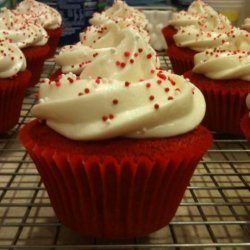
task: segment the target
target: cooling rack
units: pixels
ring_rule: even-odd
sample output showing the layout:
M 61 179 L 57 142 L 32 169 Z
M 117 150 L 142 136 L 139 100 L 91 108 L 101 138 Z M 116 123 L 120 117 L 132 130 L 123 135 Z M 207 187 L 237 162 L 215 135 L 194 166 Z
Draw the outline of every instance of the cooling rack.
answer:
M 219 134 L 214 134 L 215 139 L 213 145 L 198 165 L 176 214 L 171 223 L 162 229 L 148 236 L 121 241 L 109 241 L 101 239 L 80 236 L 63 226 L 56 218 L 45 190 L 35 166 L 18 140 L 18 132 L 23 124 L 27 123 L 31 118 L 30 112 L 31 108 L 36 102 L 35 94 L 38 90 L 38 86 L 28 89 L 25 99 L 19 123 L 14 129 L 7 134 L 0 137 L 0 249 L 47 249 L 51 250 L 64 249 L 72 250 L 77 249 L 142 249 L 208 249 L 250 249 L 250 146 L 244 138 L 232 138 Z M 56 69 L 52 59 L 45 62 L 42 78 L 47 77 Z M 162 68 L 170 69 L 168 58 L 161 52 L 160 57 Z

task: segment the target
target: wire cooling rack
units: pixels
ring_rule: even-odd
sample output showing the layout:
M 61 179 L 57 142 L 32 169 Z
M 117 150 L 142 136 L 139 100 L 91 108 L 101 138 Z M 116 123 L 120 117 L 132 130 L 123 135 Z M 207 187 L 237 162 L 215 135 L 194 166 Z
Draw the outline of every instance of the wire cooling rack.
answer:
M 128 250 L 139 249 L 181 249 L 185 248 L 194 249 L 250 249 L 250 146 L 244 138 L 229 138 L 219 134 L 214 134 L 215 139 L 213 145 L 199 164 L 193 176 L 183 199 L 175 216 L 170 224 L 157 232 L 147 236 L 123 241 L 109 241 L 101 239 L 84 237 L 77 234 L 64 227 L 57 219 L 51 207 L 49 199 L 35 166 L 18 140 L 18 132 L 21 126 L 30 120 L 30 110 L 36 101 L 35 97 L 38 87 L 34 87 L 28 90 L 23 106 L 19 124 L 7 134 L 0 137 L 0 249 L 52 249 L 124 249 Z M 52 59 L 45 62 L 43 77 L 47 77 L 56 69 Z M 163 68 L 169 68 L 169 62 L 166 56 L 159 54 Z

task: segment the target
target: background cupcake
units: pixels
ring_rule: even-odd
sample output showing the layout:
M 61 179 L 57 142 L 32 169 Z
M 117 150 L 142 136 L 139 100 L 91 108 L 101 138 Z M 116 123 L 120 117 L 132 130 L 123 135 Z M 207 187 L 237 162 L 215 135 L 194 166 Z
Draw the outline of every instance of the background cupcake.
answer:
M 201 0 L 194 0 L 190 5 L 187 11 L 184 11 L 174 12 L 171 19 L 166 27 L 163 28 L 162 32 L 164 36 L 167 43 L 168 47 L 175 43 L 173 37 L 177 32 L 179 28 L 184 27 L 191 25 L 196 25 L 199 23 L 199 19 L 202 17 L 206 17 L 207 16 L 216 14 L 216 11 L 211 7 L 205 3 Z
M 241 26 L 241 28 L 249 32 L 250 32 L 250 18 L 246 18 L 243 22 Z
M 55 9 L 43 3 L 33 0 L 25 0 L 18 4 L 16 8 L 16 12 L 23 14 L 23 15 L 29 22 L 33 22 L 42 26 L 47 32 L 49 37 L 48 44 L 50 48 L 50 50 L 48 54 L 48 57 L 52 57 L 54 54 L 57 48 L 61 35 L 63 31 L 62 20 L 62 18 L 59 12 Z
M 52 205 L 59 219 L 68 227 L 83 234 L 114 239 L 145 235 L 166 225 L 174 215 L 194 170 L 198 162 L 211 143 L 211 134 L 199 124 L 205 112 L 204 98 L 198 89 L 181 77 L 158 69 L 159 62 L 152 49 L 139 34 L 132 30 L 127 30 L 123 49 L 116 57 L 110 56 L 110 60 L 100 56 L 100 61 L 88 65 L 81 73 L 82 79 L 71 73 L 58 77 L 57 81 L 46 80 L 40 87 L 39 97 L 41 102 L 33 108 L 32 114 L 45 122 L 33 121 L 22 129 L 20 139 L 27 149 L 38 168 L 50 197 Z M 132 58 L 134 63 L 129 63 Z
M 186 71 L 192 69 L 194 65 L 194 55 L 199 52 L 203 51 L 208 48 L 215 48 L 221 45 L 228 40 L 228 32 L 231 32 L 233 29 L 228 19 L 224 16 L 216 13 L 216 14 L 205 17 L 200 18 L 198 25 L 190 25 L 185 27 L 181 27 L 178 31 L 174 36 L 175 45 L 174 43 L 167 49 L 167 53 L 170 59 L 174 72 L 178 74 L 182 74 Z
M 240 31 L 238 30 L 237 34 L 233 40 L 220 48 L 207 50 L 204 52 L 195 55 L 195 66 L 192 71 L 185 73 L 184 76 L 189 78 L 203 93 L 205 97 L 207 105 L 207 110 L 203 124 L 210 129 L 219 132 L 238 135 L 242 133 L 240 127 L 240 121 L 242 117 L 246 112 L 246 107 L 245 103 L 246 97 L 250 91 L 250 51 L 249 42 L 250 37 L 248 32 Z
M 20 15 L 16 14 L 10 10 L 3 8 L 0 13 L 0 41 L 5 41 L 14 43 L 21 49 L 25 56 L 27 61 L 27 67 L 32 74 L 29 87 L 35 85 L 39 80 L 43 69 L 43 65 L 48 55 L 49 50 L 49 46 L 47 44 L 48 39 L 48 35 L 41 25 L 29 22 Z
M 20 114 L 25 91 L 29 83 L 30 78 L 31 74 L 26 68 L 26 62 L 25 58 L 23 54 L 15 44 L 9 43 L 0 43 L 0 134 L 4 133 L 13 128 L 18 122 Z

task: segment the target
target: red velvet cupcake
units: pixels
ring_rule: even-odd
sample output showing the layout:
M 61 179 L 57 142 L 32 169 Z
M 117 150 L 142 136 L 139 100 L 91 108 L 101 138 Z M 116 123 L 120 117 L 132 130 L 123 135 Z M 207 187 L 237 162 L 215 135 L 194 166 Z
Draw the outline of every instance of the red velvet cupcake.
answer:
M 177 29 L 172 26 L 173 25 L 169 25 L 167 26 L 162 29 L 162 33 L 165 39 L 168 46 L 169 47 L 173 44 L 175 43 L 173 37 L 177 32 Z
M 183 75 L 186 77 L 200 89 L 204 95 L 207 106 L 205 117 L 203 121 L 203 125 L 210 129 L 218 132 L 236 135 L 241 135 L 242 133 L 240 126 L 240 121 L 246 112 L 247 110 L 245 102 L 247 96 L 250 91 L 250 79 L 249 74 L 250 70 L 248 61 L 250 61 L 250 57 L 248 51 L 227 51 L 223 49 L 216 49 L 214 50 L 208 50 L 195 56 L 195 66 L 193 71 L 188 71 Z
M 61 35 L 63 31 L 62 20 L 62 18 L 59 12 L 55 9 L 44 3 L 39 2 L 34 0 L 25 0 L 18 4 L 18 5 L 16 9 L 16 12 L 23 14 L 25 18 L 29 21 L 42 26 L 47 32 L 49 36 L 48 44 L 50 49 L 48 55 L 47 53 L 47 57 L 53 57 L 54 54 L 57 48 Z
M 0 134 L 4 133 L 8 131 L 14 127 L 18 122 L 24 97 L 25 91 L 29 83 L 31 75 L 29 71 L 25 70 L 26 66 L 25 58 L 21 51 L 13 44 L 8 43 L 0 44 Z
M 82 234 L 113 239 L 127 238 L 146 235 L 168 224 L 174 215 L 177 209 L 193 173 L 199 161 L 210 146 L 212 141 L 211 134 L 203 127 L 198 125 L 202 119 L 205 112 L 205 101 L 199 90 L 179 76 L 156 70 L 149 80 L 134 82 L 101 78 L 97 83 L 96 78 L 81 79 L 73 74 L 62 75 L 56 82 L 46 80 L 40 87 L 40 102 L 32 110 L 32 115 L 47 122 L 32 121 L 21 130 L 20 139 L 36 165 L 48 192 L 53 207 L 57 216 L 64 225 Z

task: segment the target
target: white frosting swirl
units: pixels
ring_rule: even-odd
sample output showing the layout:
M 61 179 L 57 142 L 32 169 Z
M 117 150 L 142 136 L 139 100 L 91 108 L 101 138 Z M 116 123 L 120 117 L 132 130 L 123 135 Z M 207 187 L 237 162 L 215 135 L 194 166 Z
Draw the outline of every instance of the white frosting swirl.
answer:
M 91 25 L 93 26 L 88 26 L 84 32 L 80 34 L 80 41 L 83 45 L 97 49 L 100 48 L 114 47 L 118 45 L 121 41 L 123 38 L 123 34 L 121 31 L 121 29 L 116 23 L 112 22 L 107 22 L 107 23 L 103 25 L 97 26 Z
M 250 33 L 246 31 L 237 28 L 233 28 L 228 34 L 228 38 L 229 37 L 228 41 L 221 46 L 221 48 L 228 50 L 237 50 L 246 51 L 250 51 Z
M 196 0 L 191 3 L 187 11 L 181 11 L 173 13 L 172 17 L 169 23 L 171 25 L 178 29 L 182 26 L 195 25 L 197 25 L 198 24 L 201 17 L 207 17 L 211 15 L 217 15 L 217 12 L 211 7 L 202 1 L 200 0 Z
M 245 19 L 242 24 L 241 28 L 248 31 L 249 33 L 250 31 L 250 18 L 249 17 Z
M 90 19 L 90 23 L 94 25 L 100 25 L 107 22 L 108 20 L 112 20 L 118 23 L 123 23 L 124 26 L 131 25 L 133 25 L 140 29 L 146 29 L 148 24 L 148 22 L 144 14 L 138 10 L 134 8 L 127 5 L 125 1 L 117 0 L 115 0 L 112 6 L 106 10 L 101 13 L 94 13 L 93 17 L 94 18 Z
M 154 70 L 160 67 L 159 60 L 156 53 L 138 33 L 131 29 L 127 28 L 119 31 L 118 35 L 120 43 L 115 47 L 96 49 L 85 46 L 79 43 L 72 46 L 67 46 L 62 49 L 59 55 L 55 57 L 55 62 L 61 66 L 63 73 L 72 72 L 77 74 L 81 73 L 81 78 L 90 77 L 97 77 L 99 76 L 114 79 L 134 81 L 138 81 L 144 79 L 149 79 L 151 76 L 151 70 Z
M 23 71 L 26 69 L 26 60 L 23 54 L 19 48 L 14 44 L 10 43 L 0 43 L 0 78 L 8 78 L 13 76 L 17 74 L 18 72 Z
M 202 74 L 211 79 L 222 80 L 236 79 L 240 79 L 250 81 L 250 53 L 246 51 L 234 50 L 226 50 L 222 48 L 215 49 L 209 49 L 201 53 L 195 54 L 194 61 L 195 66 L 192 71 L 199 74 Z
M 0 12 L 0 41 L 7 41 L 15 43 L 19 48 L 23 48 L 31 46 L 41 46 L 46 44 L 48 40 L 48 35 L 44 28 L 38 24 L 34 24 L 26 20 L 23 16 L 13 12 L 10 10 L 3 8 Z
M 131 83 L 130 85 L 126 82 L 118 80 L 100 79 L 80 79 L 71 73 L 62 76 L 55 82 L 46 81 L 40 85 L 40 103 L 34 106 L 31 113 L 37 118 L 46 120 L 47 125 L 57 132 L 70 139 L 77 140 L 100 140 L 123 136 L 127 137 L 144 138 L 160 138 L 178 135 L 188 132 L 195 128 L 202 121 L 205 111 L 205 103 L 204 98 L 200 91 L 182 77 L 161 71 L 156 71 L 150 80 Z
M 62 22 L 62 19 L 60 13 L 56 10 L 48 5 L 45 4 L 34 0 L 24 0 L 17 6 L 16 11 L 21 13 L 24 14 L 28 14 L 32 13 L 34 19 L 36 23 L 40 25 L 46 29 L 55 29 L 61 26 Z
M 220 32 L 214 31 L 208 31 L 202 30 L 193 25 L 189 25 L 191 26 L 181 27 L 178 31 L 174 36 L 174 38 L 175 42 L 178 47 L 187 47 L 195 51 L 203 51 L 207 48 L 214 48 L 222 44 L 226 41 L 228 40 L 228 36 L 225 34 Z

